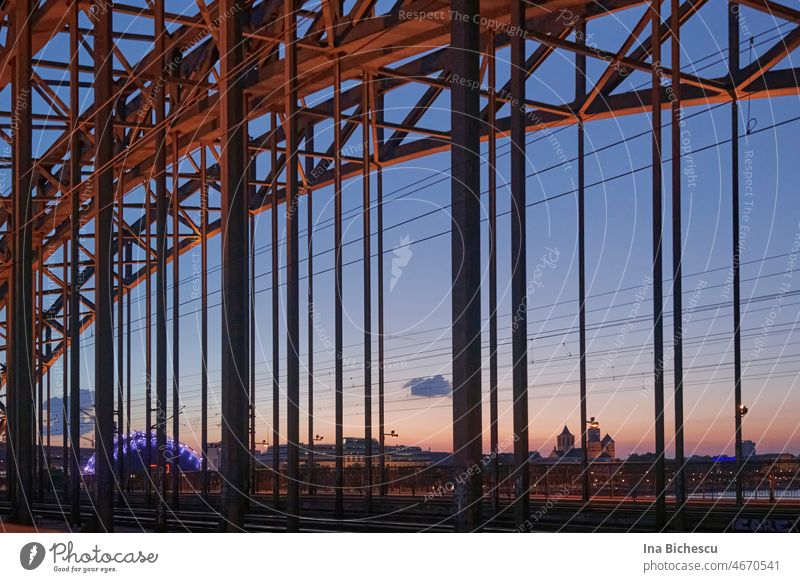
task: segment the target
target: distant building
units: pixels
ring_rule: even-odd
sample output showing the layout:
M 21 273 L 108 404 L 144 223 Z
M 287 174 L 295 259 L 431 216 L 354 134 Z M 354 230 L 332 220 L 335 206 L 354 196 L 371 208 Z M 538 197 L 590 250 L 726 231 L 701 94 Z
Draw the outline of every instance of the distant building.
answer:
M 429 465 L 434 461 L 438 461 L 442 464 L 450 464 L 447 459 L 452 453 L 432 453 L 417 446 L 395 445 L 385 445 L 385 461 L 387 467 L 424 467 Z M 358 437 L 343 437 L 343 464 L 344 468 L 355 467 L 363 467 L 366 462 L 366 439 Z M 333 468 L 336 462 L 336 449 L 334 444 L 315 443 L 313 448 L 314 466 Z M 271 466 L 274 447 L 270 445 L 266 450 L 256 455 L 256 462 L 265 467 Z M 379 442 L 375 439 L 371 440 L 371 457 L 373 465 L 377 466 L 380 460 L 379 451 Z M 310 448 L 301 442 L 298 447 L 299 464 L 307 463 Z M 279 458 L 281 466 L 286 466 L 288 458 L 288 446 L 281 443 L 278 447 Z
M 590 461 L 611 461 L 616 459 L 615 440 L 608 434 L 601 438 L 600 423 L 592 417 L 587 426 L 587 456 Z M 575 438 L 566 425 L 556 439 L 556 445 L 548 457 L 546 462 L 570 462 L 577 463 L 583 460 L 583 451 L 581 447 L 575 447 Z
M 588 422 L 587 429 L 587 440 L 590 442 L 600 442 L 600 426 L 598 421 L 596 421 L 595 417 L 591 417 L 590 421 Z
M 221 442 L 208 442 L 207 453 L 206 453 L 208 469 L 212 471 L 221 471 Z
M 615 442 L 613 438 L 607 433 L 603 438 L 601 442 L 601 453 L 605 453 L 612 459 L 616 459 Z
M 756 443 L 751 440 L 743 440 L 741 444 L 741 454 L 744 459 L 750 458 L 757 454 L 756 451 Z
M 575 437 L 571 433 L 566 425 L 565 426 L 561 433 L 557 437 L 556 452 L 561 454 L 565 454 L 575 447 Z

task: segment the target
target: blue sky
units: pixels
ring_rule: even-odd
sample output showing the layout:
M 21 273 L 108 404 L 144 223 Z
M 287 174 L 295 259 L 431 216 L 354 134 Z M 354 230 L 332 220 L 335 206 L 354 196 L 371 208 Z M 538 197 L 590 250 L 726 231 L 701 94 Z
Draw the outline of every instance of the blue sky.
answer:
M 587 243 L 588 410 L 617 441 L 617 454 L 653 450 L 652 376 L 651 203 L 649 115 L 636 115 L 586 124 Z M 799 276 L 791 253 L 800 229 L 797 158 L 799 102 L 797 96 L 741 103 L 742 133 L 749 123 L 753 134 L 740 138 L 742 203 L 752 203 L 742 257 L 744 401 L 749 407 L 743 437 L 757 441 L 759 451 L 800 452 L 794 411 L 799 410 L 797 325 Z M 449 153 L 441 153 L 384 169 L 385 257 L 373 259 L 373 278 L 382 259 L 386 275 L 386 429 L 398 431 L 401 442 L 441 450 L 451 448 L 451 399 L 445 394 L 429 397 L 413 394 L 408 384 L 430 376 L 450 377 L 450 282 Z M 731 262 L 729 105 L 687 108 L 685 169 L 684 194 L 684 308 L 690 311 L 685 333 L 687 454 L 731 453 L 733 449 L 733 367 L 730 292 L 725 283 Z M 564 423 L 578 433 L 577 202 L 576 128 L 528 134 L 527 159 L 529 311 L 530 449 L 548 453 Z M 333 441 L 333 267 L 332 188 L 314 191 L 315 309 L 315 432 Z M 345 435 L 363 434 L 361 183 L 359 178 L 345 182 Z M 198 446 L 200 417 L 198 251 L 191 251 L 180 258 L 181 292 L 181 441 Z M 270 211 L 256 216 L 256 317 L 257 441 L 268 440 L 272 415 Z M 498 161 L 500 426 L 502 443 L 511 433 L 510 335 L 508 142 L 500 139 Z M 682 30 L 686 70 L 711 79 L 725 72 L 726 17 L 724 3 L 711 1 Z M 556 104 L 573 100 L 574 58 L 567 52 L 557 51 L 527 84 L 528 97 Z M 210 321 L 211 439 L 217 438 L 219 417 L 219 238 L 210 241 Z M 133 355 L 134 429 L 143 428 L 144 285 L 133 291 Z M 755 56 L 773 44 L 775 22 L 768 16 L 742 8 L 742 65 Z M 636 7 L 588 25 L 591 38 L 605 50 L 616 50 L 644 10 Z M 672 427 L 671 286 L 665 279 L 665 335 L 668 450 Z M 399 123 L 425 87 L 406 87 L 386 96 L 385 119 Z M 420 126 L 447 131 L 449 127 L 449 101 L 445 93 L 422 119 Z M 664 162 L 665 278 L 671 269 L 669 164 Z M 84 341 L 83 382 L 92 389 L 94 347 L 90 328 Z M 301 367 L 306 360 L 305 276 L 301 281 Z M 620 92 L 648 85 L 649 75 L 634 72 L 619 88 Z M 331 138 L 329 123 L 318 127 L 316 150 L 327 148 Z M 508 78 L 507 50 L 498 51 L 499 85 Z M 589 58 L 589 88 L 602 72 L 603 62 Z M 268 127 L 264 118 L 251 122 L 250 135 L 258 135 Z M 664 112 L 664 158 L 669 152 L 669 114 Z M 45 57 L 67 39 L 63 34 L 38 56 Z M 306 199 L 301 199 L 300 229 L 305 238 Z M 115 29 L 141 26 L 138 21 L 120 18 Z M 373 372 L 374 411 L 377 436 L 377 371 Z M 126 40 L 125 51 L 146 51 L 144 44 Z M 487 318 L 488 282 L 484 280 L 483 315 Z M 42 151 L 56 133 L 40 133 Z M 260 179 L 268 167 L 268 155 L 258 163 Z M 304 405 L 308 383 L 302 371 L 301 396 Z M 281 319 L 281 354 L 285 357 L 285 327 Z M 309 97 L 309 103 L 331 97 L 325 92 Z M 0 96 L 5 110 L 10 100 L 8 88 Z M 141 188 L 125 200 L 142 201 Z M 488 326 L 486 322 L 484 356 L 488 359 Z M 301 412 L 301 435 L 305 435 L 305 407 Z M 376 177 L 372 175 L 373 225 Z M 399 272 L 390 292 L 393 264 Z M 484 201 L 488 168 L 483 165 Z M 483 386 L 488 398 L 488 363 Z M 488 429 L 488 403 L 484 409 L 484 424 Z M 669 43 L 661 50 L 668 64 Z M 347 148 L 361 140 L 359 130 Z M 286 364 L 281 362 L 282 391 Z M 778 68 L 794 66 L 788 58 Z

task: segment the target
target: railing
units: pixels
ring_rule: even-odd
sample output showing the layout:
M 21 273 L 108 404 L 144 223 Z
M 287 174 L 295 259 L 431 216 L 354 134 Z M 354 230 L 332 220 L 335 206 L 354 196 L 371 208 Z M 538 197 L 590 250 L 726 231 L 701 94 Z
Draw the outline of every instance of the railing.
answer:
M 588 468 L 590 497 L 597 500 L 652 501 L 655 495 L 655 466 L 649 462 L 592 462 Z M 459 479 L 458 473 L 450 466 L 439 465 L 386 467 L 386 477 L 382 487 L 379 469 L 373 468 L 373 494 L 421 497 L 432 499 L 451 497 Z M 749 502 L 790 502 L 800 500 L 800 459 L 784 461 L 747 461 L 742 466 L 743 498 Z M 690 462 L 685 465 L 687 496 L 690 501 L 734 501 L 736 497 L 736 463 L 732 459 L 714 462 Z M 582 466 L 580 462 L 530 463 L 530 496 L 543 498 L 562 497 L 580 498 L 582 494 Z M 490 496 L 495 485 L 502 500 L 514 497 L 512 466 L 500 463 L 498 467 L 498 481 L 494 483 L 494 467 L 481 467 L 485 495 Z M 312 486 L 309 486 L 307 468 L 301 467 L 301 491 L 324 495 L 334 493 L 335 473 L 333 467 L 319 466 L 314 469 Z M 363 466 L 349 466 L 343 470 L 344 494 L 350 496 L 363 496 L 366 491 Z M 183 472 L 179 481 L 181 494 L 200 494 L 203 488 L 203 472 Z M 267 467 L 254 471 L 253 495 L 272 494 L 273 471 Z M 141 493 L 155 486 L 155 476 L 139 472 L 130 475 L 125 488 L 132 492 Z M 48 471 L 42 482 L 46 493 L 60 492 L 63 488 L 63 476 L 60 469 Z M 675 499 L 675 464 L 669 460 L 666 464 L 666 480 L 667 498 Z M 222 482 L 217 471 L 209 471 L 209 493 L 220 493 Z M 93 492 L 94 480 L 92 475 L 83 475 L 84 489 Z M 279 487 L 282 494 L 287 489 L 283 469 L 279 475 Z M 174 476 L 167 474 L 166 489 L 170 493 L 175 483 Z M 0 474 L 0 492 L 6 492 L 6 478 Z

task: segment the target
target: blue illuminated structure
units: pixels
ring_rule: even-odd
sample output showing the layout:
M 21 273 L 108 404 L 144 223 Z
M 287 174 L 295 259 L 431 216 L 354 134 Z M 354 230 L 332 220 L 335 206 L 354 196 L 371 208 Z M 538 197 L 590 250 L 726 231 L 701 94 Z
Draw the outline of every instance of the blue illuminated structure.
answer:
M 733 462 L 737 461 L 735 456 L 720 455 L 718 456 L 713 456 L 712 459 L 715 463 L 726 462 Z
M 136 431 L 128 435 L 123 435 L 123 453 L 125 461 L 125 467 L 132 473 L 145 472 L 149 458 L 152 464 L 156 464 L 159 452 L 157 448 L 155 431 L 151 431 L 149 442 L 146 433 L 142 431 Z M 178 443 L 176 452 L 173 439 L 167 439 L 166 446 L 162 454 L 168 464 L 174 466 L 176 453 L 178 469 L 182 472 L 189 472 L 200 471 L 202 467 L 202 461 L 201 456 L 188 446 L 182 443 Z M 92 455 L 83 469 L 83 474 L 92 475 L 95 471 L 95 455 Z M 117 438 L 114 442 L 114 463 L 116 466 L 118 459 Z M 148 449 L 150 449 L 150 453 L 148 457 Z

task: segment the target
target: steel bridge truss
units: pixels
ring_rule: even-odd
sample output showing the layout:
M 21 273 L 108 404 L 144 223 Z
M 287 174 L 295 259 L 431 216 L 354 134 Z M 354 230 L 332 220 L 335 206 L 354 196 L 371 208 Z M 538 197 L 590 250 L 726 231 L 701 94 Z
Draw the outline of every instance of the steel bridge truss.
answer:
M 64 459 L 71 459 L 62 499 L 69 500 L 72 524 L 81 521 L 80 429 L 81 344 L 85 330 L 93 329 L 96 465 L 93 527 L 109 531 L 114 528 L 115 498 L 125 496 L 125 475 L 115 476 L 113 458 L 131 424 L 131 290 L 146 287 L 146 426 L 155 430 L 159 451 L 165 446 L 170 417 L 173 439 L 179 440 L 180 389 L 179 378 L 179 279 L 178 257 L 199 247 L 202 258 L 202 362 L 208 355 L 208 239 L 220 234 L 222 241 L 222 525 L 227 530 L 241 530 L 248 508 L 250 446 L 254 444 L 250 231 L 254 214 L 285 206 L 286 338 L 274 337 L 274 403 L 286 393 L 288 460 L 285 503 L 287 530 L 300 528 L 300 327 L 298 198 L 332 186 L 336 212 L 336 352 L 342 355 L 342 182 L 362 175 L 366 218 L 370 215 L 369 177 L 385 167 L 452 150 L 453 218 L 465 240 L 454 241 L 453 320 L 454 447 L 456 467 L 468 468 L 481 460 L 480 245 L 480 146 L 487 141 L 491 159 L 498 139 L 511 139 L 513 303 L 525 305 L 525 134 L 575 124 L 579 129 L 581 415 L 586 427 L 583 201 L 583 127 L 588 121 L 644 113 L 653 119 L 654 302 L 661 301 L 661 109 L 679 120 L 682 108 L 730 102 L 733 136 L 738 135 L 738 101 L 798 94 L 798 69 L 775 67 L 800 45 L 800 11 L 771 0 L 732 0 L 729 5 L 728 73 L 706 79 L 680 67 L 680 31 L 710 0 L 577 0 L 482 0 L 398 0 L 391 6 L 371 0 L 306 2 L 302 0 L 196 0 L 189 16 L 166 11 L 164 0 L 147 0 L 142 7 L 108 0 L 1 1 L 0 90 L 10 90 L 0 136 L 7 145 L 0 163 L 11 177 L 0 201 L 0 295 L 8 418 L 8 494 L 13 520 L 31 523 L 33 503 L 44 491 L 38 443 L 50 442 L 50 422 L 43 426 L 55 365 L 64 373 Z M 526 323 L 524 314 L 513 331 L 515 467 L 514 522 L 522 527 L 529 515 Z M 525 82 L 558 52 L 575 54 L 575 97 L 571 102 L 549 103 L 525 96 Z M 654 315 L 657 479 L 656 524 L 665 524 L 663 330 L 660 308 Z M 779 38 L 752 62 L 740 66 L 738 16 L 745 9 L 769 14 L 780 27 Z M 370 443 L 375 428 L 383 460 L 383 271 L 378 266 L 378 427 L 372 427 L 372 370 L 365 368 L 365 435 Z M 585 42 L 586 25 L 644 6 L 641 17 L 619 47 L 603 48 Z M 465 480 L 455 491 L 456 528 L 469 531 L 481 524 L 481 476 Z M 147 498 L 155 505 L 154 528 L 166 529 L 168 512 L 181 502 L 161 494 L 173 474 L 159 454 Z M 495 176 L 490 174 L 490 353 L 497 354 Z M 738 239 L 733 239 L 736 426 L 738 453 L 741 445 Z M 382 103 L 409 86 L 425 88 L 400 124 L 383 119 Z M 437 98 L 450 93 L 451 130 L 425 127 L 422 121 Z M 201 368 L 203 470 L 208 470 L 208 369 Z M 342 358 L 336 357 L 336 456 L 342 457 Z M 497 358 L 490 360 L 490 421 L 492 445 L 497 446 Z M 680 179 L 672 181 L 674 245 L 680 258 Z M 509 47 L 512 76 L 498 87 L 496 53 Z M 683 458 L 681 374 L 675 385 L 678 458 Z M 629 71 L 645 71 L 653 81 L 649 88 L 626 91 L 624 82 Z M 286 341 L 287 385 L 278 386 L 278 342 Z M 590 60 L 602 60 L 606 69 L 596 83 L 587 83 L 586 68 Z M 734 209 L 738 208 L 737 145 L 731 163 Z M 378 180 L 378 253 L 383 253 L 381 184 Z M 681 312 L 680 263 L 674 263 L 676 314 Z M 277 212 L 272 212 L 273 264 L 278 262 Z M 348 156 L 342 145 L 361 136 L 362 153 Z M 315 129 L 333 127 L 330 143 L 314 139 Z M 681 370 L 680 325 L 675 331 L 676 370 Z M 335 516 L 344 515 L 343 492 L 336 488 Z M 662 65 L 663 45 L 672 46 L 671 68 Z M 371 224 L 366 220 L 363 252 L 369 257 Z M 364 337 L 367 363 L 373 334 L 369 324 Z M 680 152 L 673 152 L 672 172 L 680 177 Z M 367 315 L 373 293 L 367 283 L 364 296 Z M 504 104 L 512 103 L 508 117 L 497 116 Z M 371 281 L 370 261 L 364 261 L 365 281 Z M 280 315 L 277 295 L 273 294 L 273 317 Z M 377 482 L 367 462 L 367 484 Z M 679 481 L 678 511 L 686 488 Z M 738 232 L 738 213 L 733 210 L 733 234 Z M 337 484 L 341 483 L 342 465 L 337 459 Z

